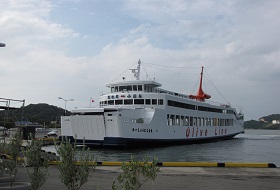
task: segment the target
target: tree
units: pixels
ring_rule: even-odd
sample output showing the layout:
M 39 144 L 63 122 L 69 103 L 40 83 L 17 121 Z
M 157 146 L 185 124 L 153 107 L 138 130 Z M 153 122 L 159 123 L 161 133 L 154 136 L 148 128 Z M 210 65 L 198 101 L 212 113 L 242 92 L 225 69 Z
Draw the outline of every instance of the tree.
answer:
M 19 154 L 21 150 L 22 140 L 21 136 L 21 132 L 19 131 L 17 131 L 14 136 L 10 139 L 10 143 L 9 143 L 5 146 L 7 147 L 6 151 L 7 153 L 11 158 L 10 163 L 8 164 L 11 173 L 9 173 L 15 177 L 17 173 L 17 167 L 19 159 Z
M 85 143 L 81 150 L 77 150 L 76 141 L 73 146 L 70 142 L 70 140 L 66 139 L 67 140 L 62 140 L 60 147 L 56 146 L 57 151 L 60 156 L 61 160 L 61 162 L 59 162 L 58 167 L 60 174 L 60 179 L 62 183 L 66 186 L 68 190 L 78 190 L 83 186 L 81 185 L 85 184 L 88 180 L 92 171 L 93 173 L 96 165 L 94 161 L 94 156 L 89 151 L 91 150 L 88 148 L 86 148 Z M 79 166 L 76 165 L 79 164 Z
M 17 182 L 15 181 L 17 172 L 17 167 L 18 163 L 22 161 L 19 156 L 21 149 L 22 141 L 21 136 L 21 132 L 19 131 L 10 139 L 9 143 L 6 144 L 4 148 L 5 148 L 4 152 L 7 153 L 5 157 L 9 159 L 4 159 L 2 160 L 0 169 L 3 170 L 4 168 L 6 174 L 10 175 L 13 179 L 8 182 L 1 183 L 1 189 L 30 189 L 30 184 L 25 182 Z
M 27 166 L 31 166 L 33 168 L 31 169 L 27 168 L 28 176 L 30 177 L 32 190 L 36 190 L 40 188 L 44 183 L 47 179 L 48 175 L 49 157 L 46 153 L 41 151 L 42 145 L 43 147 L 42 141 L 34 139 L 31 135 L 30 138 L 26 147 L 26 151 L 24 153 L 27 162 Z
M 154 181 L 160 169 L 157 165 L 157 158 L 154 157 L 152 162 L 148 162 L 148 158 L 146 155 L 143 161 L 143 162 L 136 161 L 132 156 L 130 162 L 123 162 L 121 167 L 123 171 L 124 172 L 120 174 L 117 179 L 120 184 L 122 189 L 127 190 L 138 190 L 145 183 L 150 180 Z M 114 180 L 113 183 L 112 188 L 115 190 L 118 188 L 116 184 L 116 180 Z

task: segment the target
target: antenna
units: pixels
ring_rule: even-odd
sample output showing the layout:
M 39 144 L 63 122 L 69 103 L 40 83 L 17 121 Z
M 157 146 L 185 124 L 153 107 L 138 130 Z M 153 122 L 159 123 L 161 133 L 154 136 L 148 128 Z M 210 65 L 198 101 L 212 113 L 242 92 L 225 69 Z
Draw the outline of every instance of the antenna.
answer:
M 135 79 L 138 80 L 140 79 L 140 69 L 141 61 L 139 58 L 137 69 L 130 69 L 134 75 Z

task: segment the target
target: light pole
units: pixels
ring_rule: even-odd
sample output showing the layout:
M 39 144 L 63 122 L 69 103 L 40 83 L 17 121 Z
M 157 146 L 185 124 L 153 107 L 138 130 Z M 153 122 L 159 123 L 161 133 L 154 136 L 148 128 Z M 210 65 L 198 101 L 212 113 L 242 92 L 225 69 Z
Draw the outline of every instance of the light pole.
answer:
M 0 43 L 0 47 L 5 47 L 7 45 L 4 43 Z
M 65 101 L 65 117 L 66 115 L 66 107 L 67 101 L 74 101 L 74 99 L 67 99 L 67 100 L 61 97 L 59 97 L 57 98 Z

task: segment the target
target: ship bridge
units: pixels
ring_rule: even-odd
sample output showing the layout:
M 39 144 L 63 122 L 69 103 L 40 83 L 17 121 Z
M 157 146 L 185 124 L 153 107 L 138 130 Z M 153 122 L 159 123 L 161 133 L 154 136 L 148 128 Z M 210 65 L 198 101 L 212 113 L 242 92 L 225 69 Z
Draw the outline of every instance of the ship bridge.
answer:
M 107 87 L 111 89 L 111 93 L 124 92 L 155 92 L 155 88 L 161 86 L 161 84 L 154 81 L 149 80 L 145 81 L 141 80 L 136 80 L 134 81 L 127 81 L 115 82 L 107 83 L 106 86 Z

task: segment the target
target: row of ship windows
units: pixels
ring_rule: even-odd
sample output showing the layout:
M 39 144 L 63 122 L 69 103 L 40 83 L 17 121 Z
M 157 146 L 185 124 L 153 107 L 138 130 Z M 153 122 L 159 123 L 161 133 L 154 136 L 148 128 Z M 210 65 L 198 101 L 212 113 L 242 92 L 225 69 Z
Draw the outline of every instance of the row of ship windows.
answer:
M 111 87 L 111 92 L 117 92 L 132 91 L 143 91 L 143 86 L 141 85 L 128 85 L 126 86 L 117 86 Z M 154 88 L 148 85 L 144 85 L 144 91 L 147 92 L 153 92 L 154 90 Z
M 131 91 L 142 91 L 142 85 L 130 85 L 126 86 L 117 86 L 111 87 L 111 92 L 116 92 Z
M 195 110 L 211 112 L 220 113 L 234 114 L 236 113 L 232 110 L 221 109 L 208 107 L 200 106 L 196 106 L 192 104 L 188 104 L 180 102 L 169 100 L 168 101 L 168 106 L 170 106 L 179 108 Z
M 172 125 L 183 126 L 232 126 L 234 122 L 233 119 L 227 119 L 213 118 L 195 117 L 183 116 L 167 114 L 167 125 L 174 126 Z
M 101 106 L 112 105 L 145 105 L 143 104 L 148 105 L 163 105 L 164 103 L 163 99 L 123 99 L 119 100 L 115 100 L 101 101 L 100 104 Z

